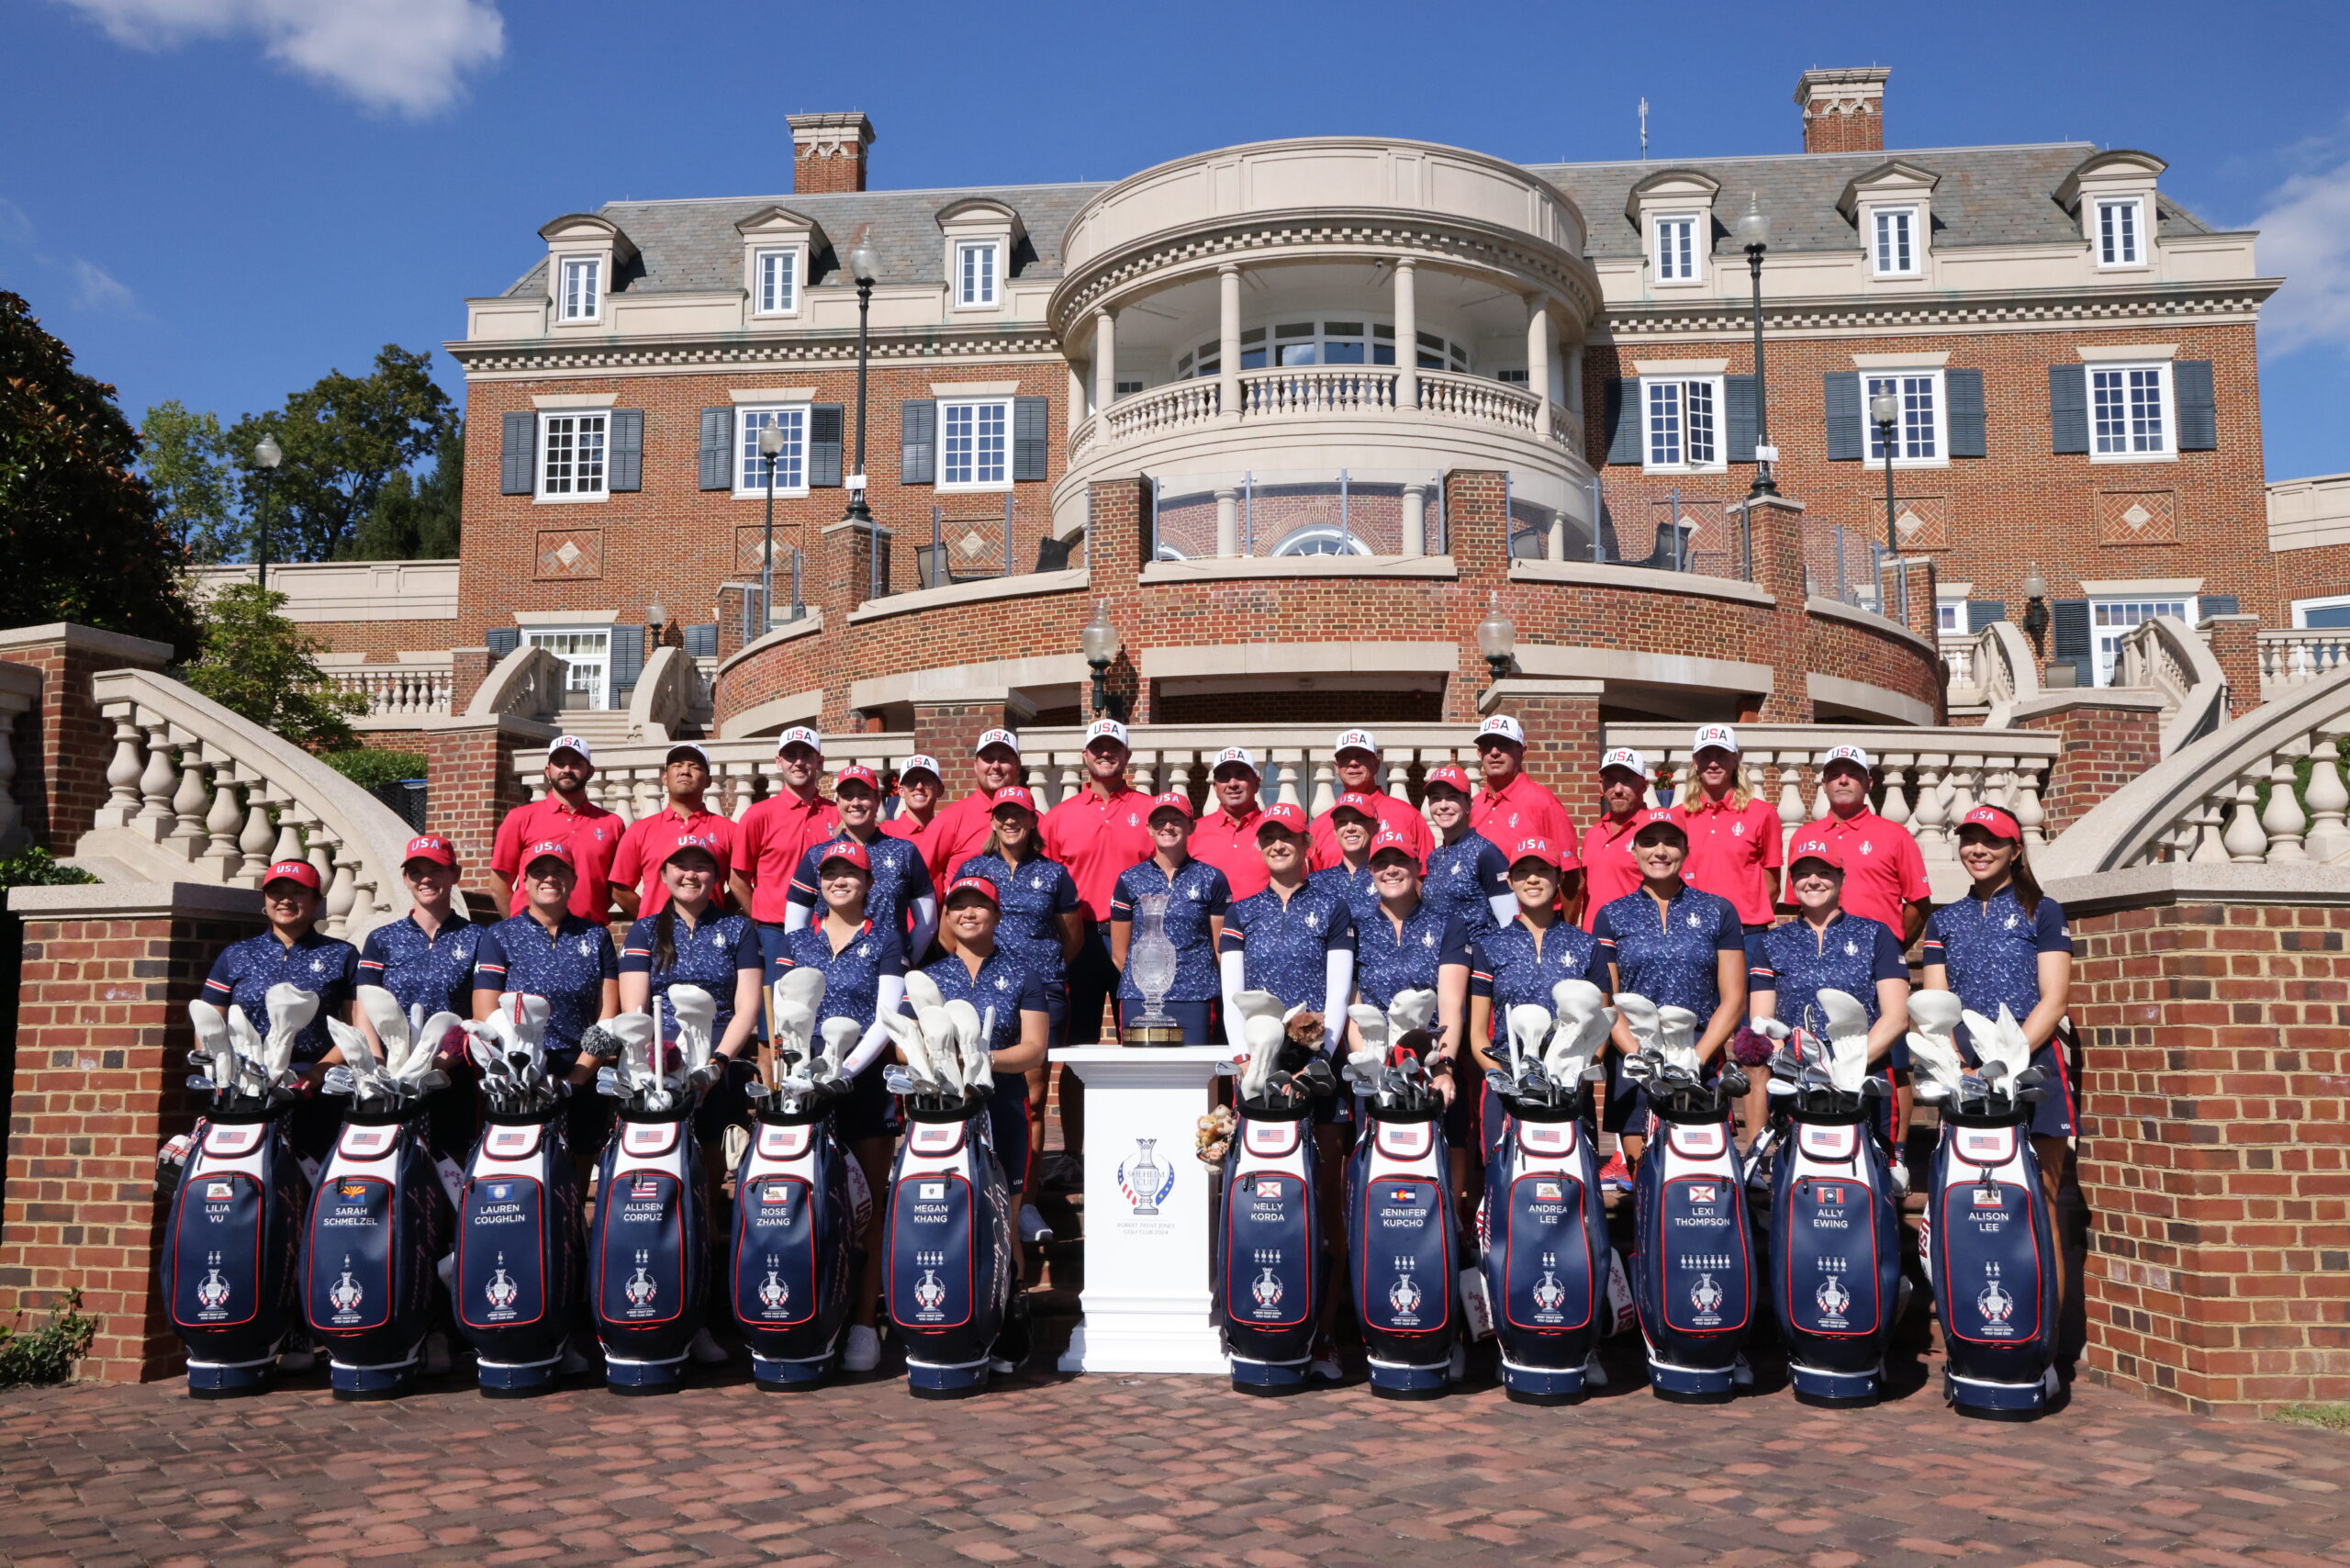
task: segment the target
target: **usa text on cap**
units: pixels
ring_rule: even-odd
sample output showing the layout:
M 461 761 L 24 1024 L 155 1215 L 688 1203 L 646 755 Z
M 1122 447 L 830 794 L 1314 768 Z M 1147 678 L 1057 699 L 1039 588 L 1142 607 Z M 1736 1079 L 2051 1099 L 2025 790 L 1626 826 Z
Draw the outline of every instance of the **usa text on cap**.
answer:
M 1350 750 L 1360 750 L 1375 756 L 1380 754 L 1381 748 L 1373 734 L 1366 729 L 1349 729 L 1341 733 L 1336 739 L 1333 748 L 1334 756 Z
M 1503 740 L 1524 746 L 1525 735 L 1521 723 L 1511 715 L 1495 714 L 1487 718 L 1481 725 L 1476 737 L 1480 744 L 1490 738 Z
M 1790 870 L 1803 860 L 1815 860 L 1840 870 L 1845 867 L 1842 852 L 1825 837 L 1808 836 L 1796 842 L 1788 852 L 1787 861 Z
M 458 864 L 454 849 L 445 838 L 429 834 L 413 837 L 407 846 L 402 857 L 403 864 L 420 859 L 453 868 Z
M 974 747 L 974 756 L 983 753 L 991 745 L 1003 745 L 1016 756 L 1021 749 L 1016 735 L 1005 729 L 997 728 L 985 731 L 979 736 Z
M 1260 776 L 1250 751 L 1243 747 L 1235 746 L 1225 748 L 1217 754 L 1212 766 L 1211 778 L 1228 766 L 1243 768 L 1253 777 Z
M 1306 819 L 1302 808 L 1292 804 L 1281 802 L 1264 808 L 1258 830 L 1260 838 L 1267 828 L 1278 828 L 1294 834 L 1304 834 L 1307 830 Z
M 1114 719 L 1104 718 L 1091 722 L 1085 733 L 1085 744 L 1089 745 L 1099 740 L 1112 741 L 1122 746 L 1128 745 L 1128 732 L 1126 726 Z
M 264 890 L 272 883 L 284 880 L 293 881 L 316 893 L 321 890 L 322 883 L 318 868 L 307 860 L 294 859 L 272 863 L 262 879 Z
M 1561 865 L 1561 855 L 1547 837 L 1534 836 L 1521 840 L 1511 852 L 1510 858 L 1513 865 L 1525 860 L 1536 860 L 1555 869 Z
M 870 872 L 871 868 L 870 854 L 866 845 L 853 839 L 843 838 L 826 844 L 821 853 L 819 862 L 820 874 L 824 866 L 837 862 L 845 862 Z
M 589 743 L 582 737 L 571 734 L 556 736 L 549 745 L 546 754 L 551 760 L 558 752 L 568 751 L 573 752 L 584 761 L 592 762 L 592 750 Z
M 935 758 L 926 754 L 913 754 L 908 757 L 898 772 L 901 781 L 918 772 L 926 772 L 934 779 L 943 779 L 943 773 Z
M 956 878 L 946 889 L 946 901 L 951 903 L 957 896 L 967 894 L 978 895 L 1001 907 L 1000 892 L 994 881 L 984 876 L 972 875 Z
M 1420 864 L 1419 857 L 1413 840 L 1409 835 L 1393 827 L 1387 827 L 1375 834 L 1370 847 L 1370 857 L 1375 861 L 1384 852 L 1399 852 L 1404 855 L 1416 868 Z
M 1606 750 L 1600 760 L 1600 769 L 1604 772 L 1610 767 L 1623 767 L 1645 779 L 1649 775 L 1649 768 L 1642 755 L 1637 750 L 1628 747 L 1617 747 Z
M 1019 807 L 1035 815 L 1037 808 L 1033 792 L 1024 786 L 1012 785 L 995 790 L 990 798 L 991 809 L 1000 809 L 1009 806 Z
M 576 865 L 575 858 L 567 844 L 561 840 L 551 839 L 538 842 L 529 846 L 524 855 L 524 865 L 526 869 L 542 860 L 553 859 L 567 867 Z
M 1339 811 L 1351 811 L 1377 822 L 1379 797 L 1365 792 L 1350 791 L 1340 795 L 1334 801 L 1329 812 L 1334 818 Z
M 1442 786 L 1455 790 L 1465 796 L 1473 792 L 1468 772 L 1457 764 L 1443 764 L 1427 770 L 1425 778 L 1425 787 L 1430 789 Z
M 803 745 L 821 756 L 822 748 L 820 736 L 816 731 L 807 726 L 794 726 L 785 730 L 778 738 L 777 749 L 779 753 L 795 744 Z
M 1960 827 L 1975 826 L 1983 828 L 1994 836 L 2021 843 L 2020 829 L 2016 818 L 2002 809 L 1986 805 L 1975 807 L 1961 819 Z
M 863 785 L 878 793 L 879 789 L 878 778 L 872 769 L 862 765 L 851 765 L 840 768 L 835 775 L 835 790 L 845 785 L 853 783 Z
M 1633 820 L 1636 824 L 1635 835 L 1636 839 L 1652 829 L 1668 829 L 1686 842 L 1687 834 L 1684 825 L 1670 808 L 1651 808 L 1635 813 Z
M 1733 726 L 1722 723 L 1711 723 L 1700 727 L 1694 736 L 1691 748 L 1693 753 L 1710 748 L 1720 749 L 1736 756 L 1740 750 Z
M 1148 808 L 1148 817 L 1154 820 L 1163 812 L 1178 812 L 1187 823 L 1192 820 L 1192 811 L 1189 796 L 1181 790 L 1169 790 L 1152 797 Z
M 1823 770 L 1839 762 L 1850 762 L 1867 773 L 1873 767 L 1867 751 L 1856 745 L 1843 744 L 1830 748 L 1822 756 L 1819 765 Z
M 721 837 L 715 833 L 681 834 L 676 839 L 665 859 L 675 862 L 682 854 L 697 852 L 706 856 L 722 871 L 728 868 L 730 859 Z

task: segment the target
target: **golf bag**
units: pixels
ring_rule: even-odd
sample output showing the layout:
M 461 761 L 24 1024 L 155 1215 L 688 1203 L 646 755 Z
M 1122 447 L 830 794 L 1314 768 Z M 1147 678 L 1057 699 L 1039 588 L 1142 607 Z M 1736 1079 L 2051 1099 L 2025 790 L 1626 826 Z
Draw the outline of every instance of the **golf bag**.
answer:
M 1358 1109 L 1371 1118 L 1349 1159 L 1348 1176 L 1348 1252 L 1356 1311 L 1365 1342 L 1372 1391 L 1375 1396 L 1401 1399 L 1435 1398 L 1444 1391 L 1460 1317 L 1456 1264 L 1458 1236 L 1439 1105 L 1428 1097 L 1414 1097 L 1404 1104 L 1386 1105 L 1372 1098 L 1359 1099 Z
M 1928 1226 L 1920 1243 L 1945 1340 L 1945 1395 L 1961 1413 L 2008 1419 L 2030 1418 L 2043 1410 L 2053 1391 L 2058 1322 L 2056 1269 L 2062 1265 L 2028 1128 L 2030 1105 L 1992 1096 L 1981 1112 L 1969 1112 L 1948 1101 L 1942 1105 L 1942 1128 L 1929 1183 Z
M 853 1248 L 856 1236 L 847 1160 L 833 1136 L 828 1109 L 785 1110 L 778 1098 L 761 1098 L 753 1133 L 737 1168 L 734 1232 L 731 1260 L 732 1308 L 752 1353 L 757 1383 L 767 1390 L 813 1386 L 830 1376 L 836 1365 L 856 1269 Z
M 397 1112 L 353 1108 L 345 1118 L 313 1198 L 305 1248 L 305 1308 L 317 1344 L 329 1354 L 334 1396 L 345 1400 L 392 1398 L 408 1391 L 420 1368 L 422 1342 L 431 1325 L 438 1261 L 447 1249 L 449 1204 L 426 1142 L 427 1115 L 422 1100 L 411 1100 Z
M 908 1103 L 911 1129 L 893 1167 L 887 1226 L 886 1298 L 891 1325 L 906 1343 L 909 1392 L 918 1398 L 952 1398 L 979 1392 L 988 1382 L 990 1349 L 1004 1327 L 1015 1285 L 1009 1193 L 988 1132 L 988 1095 L 974 1093 L 951 1105 L 923 1097 Z
M 699 1148 L 692 1129 L 693 1100 L 687 1094 L 665 1110 L 648 1110 L 633 1100 L 622 1103 L 616 1129 L 601 1156 L 590 1254 L 592 1310 L 605 1357 L 607 1383 L 618 1394 L 649 1394 L 678 1389 L 691 1342 L 702 1327 L 709 1271 L 706 1193 Z
M 1904 1295 L 1899 1256 L 1900 1221 L 1884 1150 L 1870 1127 L 1867 1103 L 1850 1109 L 1807 1109 L 1800 1095 L 1791 1112 L 1788 1142 L 1776 1159 L 1771 1195 L 1770 1259 L 1777 1321 L 1787 1341 L 1789 1376 L 1797 1400 L 1809 1404 L 1864 1403 L 1881 1393 L 1884 1359 Z
M 451 1284 L 457 1329 L 476 1352 L 478 1386 L 487 1397 L 521 1397 L 555 1388 L 580 1289 L 584 1250 L 582 1198 L 565 1132 L 566 1108 L 559 1102 L 529 1116 L 490 1114 L 472 1154 L 458 1209 L 456 1246 Z
M 1235 1389 L 1259 1394 L 1283 1394 L 1304 1389 L 1327 1281 L 1322 1255 L 1321 1194 L 1311 1099 L 1287 1107 L 1243 1101 L 1224 1165 L 1223 1199 L 1216 1215 L 1214 1318 L 1224 1332 Z
M 301 1223 L 311 1188 L 284 1129 L 284 1104 L 214 1111 L 197 1125 L 173 1202 L 162 1260 L 161 1292 L 175 1332 L 185 1347 L 189 1394 L 196 1397 L 224 1397 L 263 1391 L 271 1381 L 281 1339 L 296 1319 Z
M 1494 1313 L 1505 1390 L 1513 1402 L 1561 1405 L 1583 1395 L 1587 1376 L 1596 1379 L 1596 1346 L 1614 1327 L 1609 1282 L 1613 1261 L 1592 1140 L 1589 1092 L 1581 1091 L 1556 1107 L 1514 1100 L 1488 1091 L 1504 1114 L 1488 1141 L 1484 1196 L 1479 1215 L 1483 1233 L 1483 1267 Z
M 1742 1168 L 1726 1113 L 1712 1096 L 1678 1097 L 1651 1089 L 1650 1102 L 1659 1122 L 1639 1164 L 1635 1188 L 1637 1257 L 1635 1294 L 1648 1355 L 1651 1390 L 1660 1397 L 1679 1402 L 1728 1401 L 1744 1376 L 1741 1356 L 1753 1314 L 1753 1256 Z

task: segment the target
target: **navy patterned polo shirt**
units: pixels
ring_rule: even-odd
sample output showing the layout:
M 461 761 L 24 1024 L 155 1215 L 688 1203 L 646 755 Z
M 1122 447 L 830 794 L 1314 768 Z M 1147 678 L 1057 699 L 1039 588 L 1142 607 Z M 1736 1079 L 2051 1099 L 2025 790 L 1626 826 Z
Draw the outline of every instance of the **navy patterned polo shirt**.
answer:
M 1166 1000 L 1189 1002 L 1210 1002 L 1221 995 L 1217 960 L 1210 940 L 1209 920 L 1225 914 L 1230 905 L 1229 885 L 1222 871 L 1197 858 L 1190 858 L 1170 877 L 1154 857 L 1121 872 L 1113 892 L 1112 924 L 1132 923 L 1137 900 L 1150 894 L 1167 894 L 1165 930 L 1178 955 L 1177 973 Z M 1136 1002 L 1144 999 L 1128 968 L 1121 977 L 1117 997 Z
M 1357 931 L 1358 988 L 1364 1002 L 1384 1010 L 1400 991 L 1416 989 L 1436 990 L 1441 966 L 1471 964 L 1468 935 L 1447 912 L 1422 898 L 1398 926 L 1382 909 L 1375 910 Z
M 471 1014 L 471 993 L 477 945 L 484 929 L 453 912 L 429 938 L 411 914 L 373 929 L 364 941 L 357 964 L 356 983 L 379 986 L 392 992 L 405 1013 L 420 1003 L 428 1015 L 445 1010 L 467 1019 Z
M 568 913 L 552 932 L 526 913 L 498 923 L 483 931 L 476 948 L 475 988 L 539 996 L 549 1003 L 549 1019 L 543 1040 L 550 1057 L 576 1054 L 581 1034 L 601 1015 L 602 981 L 618 979 L 618 958 L 606 927 Z
M 1329 888 L 1308 882 L 1284 902 L 1273 886 L 1234 903 L 1224 928 L 1220 951 L 1242 955 L 1243 989 L 1266 991 L 1280 997 L 1286 1008 L 1304 1005 L 1318 1013 L 1328 999 L 1326 954 L 1334 950 L 1353 953 L 1357 945 L 1353 915 L 1345 901 Z

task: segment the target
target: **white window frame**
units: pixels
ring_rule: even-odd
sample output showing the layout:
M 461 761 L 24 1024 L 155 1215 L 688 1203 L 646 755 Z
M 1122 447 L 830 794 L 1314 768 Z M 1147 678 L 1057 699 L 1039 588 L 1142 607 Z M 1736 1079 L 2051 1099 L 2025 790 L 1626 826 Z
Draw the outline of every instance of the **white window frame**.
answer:
M 557 257 L 555 299 L 557 321 L 563 324 L 591 324 L 601 321 L 605 288 L 602 274 L 605 263 L 602 256 L 572 256 Z M 573 283 L 575 273 L 584 274 L 588 280 L 588 308 L 583 310 L 576 310 Z
M 540 503 L 559 504 L 599 503 L 608 499 L 610 493 L 610 410 L 572 409 L 540 411 L 534 465 L 534 498 Z M 579 482 L 579 442 L 593 435 L 595 457 L 592 488 Z M 559 478 L 553 471 L 559 437 L 567 458 L 565 471 Z
M 2118 660 L 2118 642 L 2147 621 L 2168 613 L 2190 629 L 2197 623 L 2199 598 L 2195 595 L 2130 595 L 2099 596 L 2089 600 L 2090 631 L 2095 687 L 2109 687 Z M 2116 611 L 2135 612 L 2125 625 L 2116 622 L 2100 622 L 2100 615 Z
M 579 691 L 592 700 L 585 706 L 597 710 L 608 709 L 610 701 L 612 624 L 521 628 L 521 644 L 526 647 L 547 646 L 565 664 L 564 692 Z M 566 657 L 560 648 L 565 639 L 601 639 L 603 650 L 601 657 Z M 589 651 L 582 646 L 570 651 L 584 655 Z
M 1655 281 L 1665 286 L 1696 286 L 1704 281 L 1705 263 L 1710 251 L 1710 220 L 1705 214 L 1674 212 L 1657 215 L 1652 225 L 1651 255 Z M 1697 243 L 1702 233 L 1708 243 Z
M 1923 207 L 1907 205 L 1889 205 L 1869 207 L 1868 247 L 1871 276 L 1881 278 L 1912 278 L 1923 275 Z M 1899 237 L 1888 255 L 1888 229 Z M 1907 264 L 1902 264 L 1899 243 L 1906 242 Z
M 2096 361 L 2084 364 L 2090 455 L 2092 462 L 2106 463 L 2168 462 L 2177 460 L 2177 422 L 2171 361 Z M 2140 447 L 2141 433 L 2134 430 L 2139 404 L 2134 375 L 2153 375 L 2161 425 L 2158 445 Z M 2111 436 L 2100 430 L 2100 377 L 2118 376 L 2121 429 Z M 2121 450 L 2108 450 L 2105 442 L 2118 439 Z
M 1001 304 L 1003 288 L 1004 245 L 1000 240 L 958 241 L 954 248 L 955 272 L 951 282 L 956 309 L 995 308 Z M 973 280 L 966 275 L 970 270 L 970 257 L 982 251 L 990 256 L 983 292 L 972 287 Z
M 2309 612 L 2315 610 L 2350 610 L 2350 594 L 2292 600 L 2290 607 L 2293 629 L 2311 629 L 2307 617 Z M 2350 635 L 2350 629 L 2331 627 L 2315 628 L 2331 631 L 2343 630 Z
M 797 317 L 800 313 L 802 292 L 802 247 L 762 247 L 753 254 L 753 316 L 764 319 Z M 780 306 L 769 307 L 766 302 L 768 283 L 767 271 L 770 263 L 779 262 L 789 268 L 788 302 Z
M 2143 268 L 2149 264 L 2148 203 L 2143 196 L 2093 198 L 2091 219 L 2091 243 L 2098 270 Z M 2129 221 L 2131 248 L 2127 253 L 2109 253 L 2107 230 L 2109 213 L 2121 208 L 2132 209 Z
M 1948 412 L 1943 373 L 1939 367 L 1886 368 L 1862 369 L 1860 376 L 1865 464 L 1880 470 L 1886 461 L 1875 421 L 1870 414 L 1870 401 L 1884 383 L 1904 401 L 1903 417 L 1897 426 L 1896 469 L 1947 467 L 1949 464 Z M 1925 381 L 1931 408 L 1930 422 L 1913 420 L 1910 402 L 1918 381 Z M 1912 455 L 1914 448 L 1930 444 L 1931 453 Z
M 1298 528 L 1280 540 L 1269 554 L 1275 557 L 1293 557 L 1314 555 L 1346 555 L 1367 556 L 1372 553 L 1368 543 L 1351 532 L 1329 524 L 1310 524 Z
M 942 493 L 1003 492 L 1013 488 L 1013 399 L 1007 398 L 942 400 L 938 403 L 936 489 Z M 984 424 L 990 409 L 1001 423 L 1000 476 L 985 476 L 984 450 L 975 452 L 972 476 L 957 479 L 949 476 L 956 459 L 955 442 L 961 438 L 953 430 L 959 418 L 972 420 L 971 439 L 976 442 L 985 440 Z
M 1727 471 L 1727 412 L 1723 375 L 1644 376 L 1639 379 L 1643 470 L 1652 474 L 1710 474 Z M 1691 424 L 1689 389 L 1703 388 L 1710 405 L 1712 458 L 1695 462 L 1689 458 Z M 1660 460 L 1657 454 L 1658 419 L 1666 417 L 1674 419 L 1677 458 Z M 1669 388 L 1673 412 L 1668 416 L 1659 404 Z
M 764 499 L 767 495 L 766 457 L 755 449 L 756 431 L 772 420 L 781 419 L 789 428 L 796 427 L 799 442 L 796 467 L 785 457 L 779 457 L 774 494 L 779 498 L 806 497 L 809 493 L 811 406 L 807 402 L 737 405 L 733 431 L 733 493 L 736 498 Z

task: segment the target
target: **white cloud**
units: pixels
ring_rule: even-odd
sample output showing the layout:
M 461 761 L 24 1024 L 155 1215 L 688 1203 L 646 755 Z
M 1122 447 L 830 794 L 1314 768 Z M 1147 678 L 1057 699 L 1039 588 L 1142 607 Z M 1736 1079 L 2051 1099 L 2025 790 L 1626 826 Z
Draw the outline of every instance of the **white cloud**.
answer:
M 2350 351 L 2350 159 L 2326 169 L 2293 176 L 2278 187 L 2252 226 L 2260 230 L 2255 251 L 2262 273 L 2285 277 L 2285 286 L 2262 310 L 2262 325 L 2278 353 L 2322 343 Z
M 95 263 L 78 258 L 71 263 L 71 271 L 77 287 L 81 305 L 86 309 L 131 311 L 136 309 L 135 297 L 129 288 Z
M 252 33 L 263 39 L 269 56 L 369 106 L 422 116 L 444 107 L 455 97 L 464 73 L 495 62 L 504 51 L 503 21 L 495 0 L 63 0 L 96 19 L 117 41 L 140 48 L 168 48 L 195 38 Z

